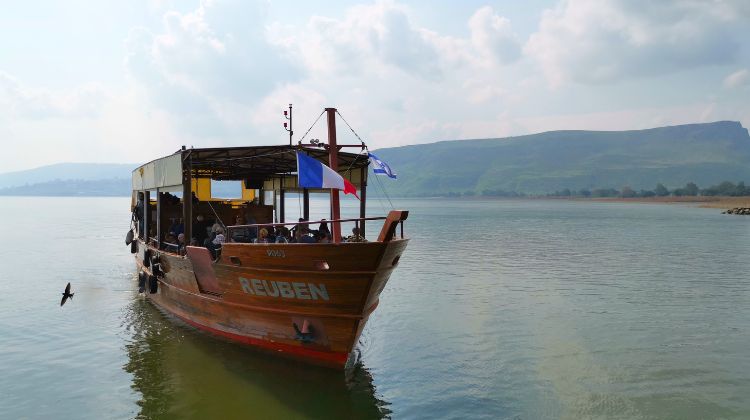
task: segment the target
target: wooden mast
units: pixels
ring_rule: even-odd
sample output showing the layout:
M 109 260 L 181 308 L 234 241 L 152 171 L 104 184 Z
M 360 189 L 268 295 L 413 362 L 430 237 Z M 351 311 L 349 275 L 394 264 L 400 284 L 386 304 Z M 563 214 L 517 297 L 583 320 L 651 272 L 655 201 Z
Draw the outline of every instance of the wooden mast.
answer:
M 360 176 L 360 218 L 364 219 L 366 216 L 366 205 L 367 169 L 367 165 L 360 170 L 361 175 Z M 359 229 L 359 235 L 364 238 L 366 233 L 365 230 L 365 220 L 362 220 L 358 227 Z
M 326 108 L 328 129 L 329 166 L 333 171 L 338 171 L 338 149 L 336 135 L 336 125 L 335 120 L 336 108 Z M 331 199 L 332 219 L 336 220 L 340 219 L 340 212 L 339 189 L 330 189 Z M 341 229 L 339 223 L 333 222 L 331 225 L 331 230 L 333 243 L 341 243 Z

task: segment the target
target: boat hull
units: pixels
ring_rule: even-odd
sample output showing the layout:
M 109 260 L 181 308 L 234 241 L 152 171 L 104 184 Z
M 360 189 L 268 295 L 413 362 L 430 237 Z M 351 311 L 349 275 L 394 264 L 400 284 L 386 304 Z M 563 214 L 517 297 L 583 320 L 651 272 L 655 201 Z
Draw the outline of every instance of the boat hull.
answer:
M 155 293 L 146 292 L 148 298 L 161 308 L 195 327 L 218 336 L 262 350 L 320 365 L 338 368 L 344 367 L 370 315 L 378 305 L 379 297 L 407 244 L 407 238 L 384 242 L 325 244 L 225 244 L 218 262 L 209 261 L 204 248 L 189 247 L 187 257 L 163 252 L 140 242 L 136 260 L 139 269 L 149 275 L 162 270 Z M 158 255 L 160 270 L 152 270 L 154 264 L 143 264 L 148 251 L 150 263 Z

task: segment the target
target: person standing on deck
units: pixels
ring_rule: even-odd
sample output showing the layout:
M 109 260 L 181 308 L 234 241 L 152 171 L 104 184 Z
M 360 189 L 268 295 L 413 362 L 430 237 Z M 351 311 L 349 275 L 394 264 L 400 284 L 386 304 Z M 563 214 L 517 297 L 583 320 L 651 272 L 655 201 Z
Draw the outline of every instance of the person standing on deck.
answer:
M 198 214 L 196 218 L 196 221 L 194 225 L 193 239 L 195 239 L 199 244 L 203 244 L 208 236 L 208 230 L 209 226 L 207 221 L 204 219 L 203 215 Z

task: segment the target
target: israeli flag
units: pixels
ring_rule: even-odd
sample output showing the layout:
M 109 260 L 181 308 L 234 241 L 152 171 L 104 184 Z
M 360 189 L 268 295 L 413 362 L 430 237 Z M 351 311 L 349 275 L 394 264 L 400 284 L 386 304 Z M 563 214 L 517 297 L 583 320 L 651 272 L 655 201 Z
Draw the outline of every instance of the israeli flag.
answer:
M 389 165 L 381 160 L 373 154 L 368 152 L 368 156 L 371 163 L 373 167 L 373 170 L 376 175 L 386 175 L 393 179 L 397 179 L 397 174 L 393 171 Z

